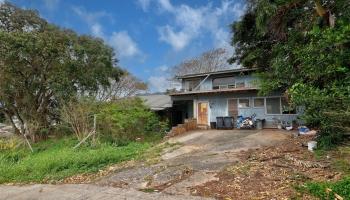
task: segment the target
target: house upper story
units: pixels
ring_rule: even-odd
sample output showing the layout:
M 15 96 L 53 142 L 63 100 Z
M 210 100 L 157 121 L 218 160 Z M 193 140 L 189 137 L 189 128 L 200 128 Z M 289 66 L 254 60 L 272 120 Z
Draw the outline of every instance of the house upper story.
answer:
M 233 69 L 213 72 L 192 74 L 184 75 L 176 77 L 181 81 L 181 90 L 171 95 L 181 95 L 201 93 L 212 93 L 229 91 L 258 90 L 257 83 L 257 79 L 251 74 L 258 69 L 256 68 L 249 69 L 245 68 L 238 69 Z

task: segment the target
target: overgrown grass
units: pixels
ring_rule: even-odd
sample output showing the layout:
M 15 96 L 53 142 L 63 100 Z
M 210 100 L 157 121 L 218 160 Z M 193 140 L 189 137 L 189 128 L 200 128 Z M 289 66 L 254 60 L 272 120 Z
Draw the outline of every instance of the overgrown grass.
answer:
M 350 199 L 350 176 L 348 176 L 339 181 L 331 183 L 332 182 L 310 182 L 305 184 L 305 187 L 300 187 L 296 189 L 300 191 L 299 192 L 305 193 L 306 192 L 323 200 L 331 200 L 335 199 L 335 194 L 339 195 L 344 199 Z M 326 190 L 331 189 L 331 191 L 326 192 L 328 191 Z
M 112 144 L 105 143 L 96 145 L 95 147 L 87 146 L 83 146 L 75 150 L 72 148 L 77 144 L 78 140 L 71 138 L 65 138 L 61 139 L 53 139 L 33 145 L 36 152 L 32 153 L 27 149 L 21 149 L 1 151 L 0 154 L 0 183 L 17 182 L 27 183 L 30 182 L 45 182 L 49 180 L 59 180 L 80 173 L 90 173 L 95 172 L 104 167 L 110 164 L 135 159 L 141 158 L 143 153 L 152 146 L 150 142 L 137 143 L 139 142 L 132 142 L 124 146 L 116 146 Z

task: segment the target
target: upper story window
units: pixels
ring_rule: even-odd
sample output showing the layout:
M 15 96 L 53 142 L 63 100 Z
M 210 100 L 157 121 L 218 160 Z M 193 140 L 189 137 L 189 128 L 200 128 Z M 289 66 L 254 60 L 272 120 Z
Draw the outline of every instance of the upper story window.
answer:
M 195 79 L 191 80 L 186 80 L 185 82 L 185 86 L 186 90 L 191 91 L 193 91 L 199 84 L 201 80 L 199 79 Z
M 213 79 L 212 85 L 213 83 L 213 89 L 222 89 L 235 88 L 235 79 L 232 77 L 225 77 L 221 78 L 217 78 Z
M 244 88 L 245 86 L 245 81 L 237 81 L 235 87 L 238 88 Z

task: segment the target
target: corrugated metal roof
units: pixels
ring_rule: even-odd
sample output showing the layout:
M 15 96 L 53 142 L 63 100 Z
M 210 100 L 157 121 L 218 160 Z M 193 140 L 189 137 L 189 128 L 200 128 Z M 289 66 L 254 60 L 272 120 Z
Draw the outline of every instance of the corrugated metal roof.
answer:
M 172 103 L 171 98 L 169 95 L 161 94 L 151 94 L 147 95 L 139 95 L 138 97 L 144 100 L 146 106 L 147 106 L 152 110 L 157 111 L 166 109 L 172 107 Z

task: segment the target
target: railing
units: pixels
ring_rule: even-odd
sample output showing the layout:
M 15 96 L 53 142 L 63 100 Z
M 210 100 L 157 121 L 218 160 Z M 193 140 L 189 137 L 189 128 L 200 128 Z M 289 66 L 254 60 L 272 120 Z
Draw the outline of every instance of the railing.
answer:
M 199 88 L 195 90 L 193 89 L 195 88 L 189 89 L 181 89 L 177 91 L 175 91 L 171 92 L 176 94 L 183 93 L 190 93 L 203 92 L 220 91 L 231 91 L 249 89 L 257 89 L 259 88 L 252 84 L 248 84 L 243 87 L 222 87 L 214 88 L 212 87 L 211 89 L 203 88 Z

